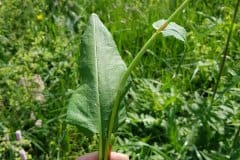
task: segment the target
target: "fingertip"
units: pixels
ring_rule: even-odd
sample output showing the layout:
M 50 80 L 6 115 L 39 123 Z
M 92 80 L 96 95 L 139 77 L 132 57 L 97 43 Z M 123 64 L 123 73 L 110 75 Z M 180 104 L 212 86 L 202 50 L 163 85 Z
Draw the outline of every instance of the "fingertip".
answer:
M 111 160 L 129 160 L 129 157 L 127 155 L 120 153 L 115 152 L 111 152 L 110 159 Z M 77 158 L 77 160 L 98 160 L 98 153 L 96 152 L 92 152 L 94 153 L 90 153 L 83 156 Z
M 120 153 L 115 152 L 111 152 L 111 160 L 129 160 L 129 157 L 127 155 Z
M 97 152 L 92 152 L 94 153 L 90 153 L 83 156 L 77 158 L 77 160 L 98 160 L 98 156 Z

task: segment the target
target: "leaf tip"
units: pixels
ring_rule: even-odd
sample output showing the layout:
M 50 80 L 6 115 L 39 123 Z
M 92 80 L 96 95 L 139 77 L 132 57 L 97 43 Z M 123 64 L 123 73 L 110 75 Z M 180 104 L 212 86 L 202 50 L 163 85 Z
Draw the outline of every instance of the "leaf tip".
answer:
M 99 18 L 97 14 L 95 13 L 91 13 L 91 16 L 89 17 L 94 18 Z

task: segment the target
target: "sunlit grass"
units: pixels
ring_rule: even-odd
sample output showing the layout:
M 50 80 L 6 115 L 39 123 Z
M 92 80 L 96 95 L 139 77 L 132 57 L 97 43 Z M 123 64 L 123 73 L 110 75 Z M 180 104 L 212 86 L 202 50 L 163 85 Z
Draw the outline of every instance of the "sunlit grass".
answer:
M 10 143 L 19 150 L 21 145 L 16 145 L 15 130 L 22 130 L 22 137 L 31 143 L 31 147 L 22 146 L 33 159 L 75 159 L 78 155 L 97 150 L 97 138 L 89 138 L 79 134 L 76 128 L 65 123 L 66 106 L 71 93 L 79 84 L 78 79 L 81 75 L 78 71 L 79 41 L 88 17 L 91 12 L 96 12 L 112 33 L 117 44 L 120 52 L 127 65 L 154 31 L 151 24 L 156 20 L 168 17 L 182 1 L 180 0 L 151 0 L 143 1 L 105 0 L 93 1 L 81 0 L 59 1 L 55 4 L 51 1 L 34 2 L 14 0 L 15 1 L 2 1 L 0 7 L 0 159 L 14 159 L 19 153 L 5 147 L 4 137 L 8 134 Z M 133 87 L 126 97 L 128 117 L 126 122 L 115 135 L 114 141 L 116 142 L 113 149 L 129 154 L 131 159 L 144 160 L 179 159 L 183 160 L 192 159 L 231 159 L 236 159 L 240 157 L 238 129 L 240 122 L 239 71 L 239 55 L 240 51 L 239 36 L 239 12 L 234 29 L 227 61 L 214 103 L 211 103 L 212 92 L 218 75 L 221 56 L 229 29 L 234 7 L 236 1 L 214 1 L 199 0 L 190 2 L 188 6 L 174 21 L 185 27 L 188 33 L 186 44 L 170 38 L 159 37 L 149 49 L 132 75 L 132 80 Z M 32 98 L 32 89 L 36 84 L 28 88 L 19 85 L 19 81 L 23 76 L 30 80 L 36 74 L 40 75 L 45 85 L 44 94 L 46 101 L 41 104 Z M 36 127 L 34 122 L 38 119 L 42 119 L 42 127 Z M 31 112 L 35 112 L 36 120 L 30 120 Z

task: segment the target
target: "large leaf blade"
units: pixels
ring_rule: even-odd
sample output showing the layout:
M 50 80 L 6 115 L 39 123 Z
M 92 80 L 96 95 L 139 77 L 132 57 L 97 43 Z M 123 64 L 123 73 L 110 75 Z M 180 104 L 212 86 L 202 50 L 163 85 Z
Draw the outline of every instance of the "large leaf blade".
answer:
M 93 93 L 91 88 L 87 85 L 85 84 L 78 88 L 73 94 L 70 100 L 68 105 L 68 109 L 67 118 L 70 123 L 77 126 L 85 135 L 92 135 L 93 133 L 97 133 L 99 132 L 95 125 L 98 120 L 98 116 L 93 116 L 99 114 L 97 110 L 89 107 L 87 106 L 91 106 L 95 105 L 94 100 L 95 102 L 95 99 L 91 100 L 90 97 L 94 98 L 96 97 L 92 97 Z M 91 112 L 96 112 L 94 113 L 89 113 Z
M 119 87 L 120 81 L 127 68 L 120 56 L 117 49 L 116 45 L 110 33 L 107 29 L 102 23 L 96 14 L 92 14 L 90 17 L 89 23 L 82 38 L 80 60 L 80 67 L 81 81 L 83 85 L 73 94 L 71 98 L 69 103 L 68 108 L 67 118 L 68 122 L 78 126 L 81 131 L 87 135 L 91 133 L 100 133 L 100 143 L 102 143 L 99 150 L 103 149 L 104 147 L 107 135 L 107 130 L 109 126 L 109 122 L 112 109 L 118 87 Z M 119 112 L 118 116 L 124 115 L 123 112 Z M 116 120 L 123 119 L 119 117 L 116 117 Z

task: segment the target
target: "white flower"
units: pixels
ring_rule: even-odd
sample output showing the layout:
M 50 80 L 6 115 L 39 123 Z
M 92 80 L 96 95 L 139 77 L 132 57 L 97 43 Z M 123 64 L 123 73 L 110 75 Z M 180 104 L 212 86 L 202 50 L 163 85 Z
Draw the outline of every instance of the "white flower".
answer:
M 22 139 L 22 135 L 20 130 L 18 130 L 15 132 L 16 136 L 16 140 L 19 141 Z
M 27 160 L 27 154 L 26 153 L 22 148 L 19 152 L 21 159 L 22 160 Z
M 20 85 L 24 87 L 29 87 L 31 85 L 27 78 L 25 77 L 21 77 L 19 81 L 19 85 Z
M 31 120 L 35 121 L 36 120 L 36 116 L 35 116 L 34 112 L 31 112 L 30 117 Z
M 43 94 L 42 93 L 45 88 L 44 82 L 43 81 L 40 75 L 37 74 L 33 76 L 33 80 L 37 85 L 37 87 L 33 89 L 33 96 L 36 101 L 41 103 L 45 102 L 45 98 Z
M 38 102 L 42 103 L 45 102 L 45 98 L 43 94 L 39 92 L 35 92 L 34 94 L 33 92 L 34 99 Z
M 42 92 L 45 88 L 44 82 L 43 81 L 40 75 L 37 74 L 33 76 L 33 80 L 38 86 L 36 89 L 37 92 Z
M 30 78 L 24 77 L 20 78 L 19 83 L 19 85 L 24 87 L 30 90 L 34 100 L 40 103 L 46 102 L 45 101 L 45 95 L 44 97 L 43 92 L 45 88 L 45 87 L 44 83 L 40 75 L 36 74 Z
M 42 119 L 41 121 L 40 119 L 36 121 L 35 124 L 36 127 L 41 127 L 42 125 Z

